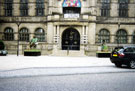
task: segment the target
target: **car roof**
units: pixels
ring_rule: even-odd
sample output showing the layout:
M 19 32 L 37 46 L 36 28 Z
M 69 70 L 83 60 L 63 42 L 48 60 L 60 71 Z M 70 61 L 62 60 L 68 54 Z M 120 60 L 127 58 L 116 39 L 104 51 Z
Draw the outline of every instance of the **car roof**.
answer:
M 134 47 L 135 49 L 135 46 L 124 46 L 127 47 L 132 47 L 130 48 Z
M 135 46 L 116 46 L 118 47 L 114 47 L 117 48 L 135 48 Z

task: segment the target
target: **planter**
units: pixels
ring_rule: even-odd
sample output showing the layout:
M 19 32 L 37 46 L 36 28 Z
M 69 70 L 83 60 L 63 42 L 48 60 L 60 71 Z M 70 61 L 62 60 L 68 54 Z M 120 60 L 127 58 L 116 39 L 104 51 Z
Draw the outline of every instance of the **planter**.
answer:
M 110 58 L 111 52 L 96 52 L 96 56 L 102 58 Z
M 28 50 L 24 50 L 24 56 L 41 56 L 41 51 L 37 49 L 32 49 Z

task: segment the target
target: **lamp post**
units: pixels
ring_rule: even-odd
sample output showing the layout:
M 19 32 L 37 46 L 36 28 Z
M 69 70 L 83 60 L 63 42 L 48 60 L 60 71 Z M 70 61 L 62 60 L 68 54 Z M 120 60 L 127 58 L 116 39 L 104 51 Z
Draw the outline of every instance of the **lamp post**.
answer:
M 117 35 L 117 46 L 119 46 L 119 35 Z M 118 22 L 118 32 L 120 28 L 120 22 Z
M 19 27 L 21 23 L 19 22 L 17 23 L 16 23 L 18 27 L 18 33 L 17 46 L 17 56 L 19 56 Z

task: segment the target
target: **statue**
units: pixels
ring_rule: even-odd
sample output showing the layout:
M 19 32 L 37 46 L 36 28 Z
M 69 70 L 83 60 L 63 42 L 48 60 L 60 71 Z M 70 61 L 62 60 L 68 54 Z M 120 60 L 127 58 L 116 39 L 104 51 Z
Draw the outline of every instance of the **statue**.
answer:
M 30 42 L 30 50 L 33 46 L 33 48 L 36 48 L 38 44 L 38 37 L 37 39 L 35 35 Z
M 108 47 L 105 43 L 105 40 L 103 40 L 101 51 L 104 52 L 108 52 Z

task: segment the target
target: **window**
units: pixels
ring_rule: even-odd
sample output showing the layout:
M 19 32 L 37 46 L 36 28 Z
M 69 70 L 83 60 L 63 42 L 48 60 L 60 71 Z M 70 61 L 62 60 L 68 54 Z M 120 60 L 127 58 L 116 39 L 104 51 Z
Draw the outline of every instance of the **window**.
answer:
M 37 37 L 39 42 L 44 42 L 45 40 L 45 33 L 43 29 L 42 28 L 38 28 L 35 32 L 35 36 Z
M 20 12 L 21 16 L 28 16 L 28 1 L 26 0 L 21 0 L 20 3 Z
M 101 15 L 102 16 L 110 16 L 110 0 L 102 0 Z
M 39 16 L 43 16 L 44 14 L 44 0 L 36 0 L 36 15 Z
M 116 37 L 116 43 L 121 44 L 126 44 L 127 42 L 127 32 L 124 30 L 119 30 L 118 32 L 117 30 Z
M 13 0 L 5 0 L 5 16 L 12 16 L 13 6 Z
M 132 43 L 135 44 L 135 31 L 132 36 Z
M 103 29 L 101 30 L 100 31 L 98 37 L 99 37 L 98 40 L 99 43 L 103 43 L 103 41 L 106 43 L 110 43 L 110 34 L 108 30 L 104 29 Z
M 28 29 L 26 28 L 22 28 L 19 33 L 19 40 L 22 41 L 29 41 L 29 36 Z
M 14 36 L 13 29 L 11 28 L 6 28 L 4 32 L 4 39 L 7 41 L 13 41 L 14 40 Z
M 128 0 L 119 0 L 119 17 L 128 17 Z

